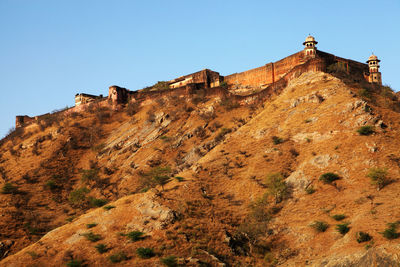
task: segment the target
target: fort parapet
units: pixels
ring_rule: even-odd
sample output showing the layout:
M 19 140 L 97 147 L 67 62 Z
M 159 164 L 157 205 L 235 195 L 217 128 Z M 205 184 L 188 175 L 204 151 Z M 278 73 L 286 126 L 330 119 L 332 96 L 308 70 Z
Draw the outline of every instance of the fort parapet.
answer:
M 142 101 L 159 97 L 170 96 L 186 97 L 200 93 L 205 96 L 217 96 L 229 97 L 243 104 L 257 101 L 261 101 L 275 93 L 279 93 L 287 84 L 290 80 L 308 71 L 320 71 L 327 72 L 339 70 L 349 74 L 356 81 L 360 81 L 364 79 L 371 83 L 382 84 L 381 74 L 379 71 L 379 60 L 375 55 L 371 55 L 368 59 L 367 64 L 343 58 L 316 49 L 317 42 L 314 37 L 308 36 L 303 44 L 305 49 L 275 62 L 271 62 L 259 67 L 238 73 L 222 76 L 217 72 L 207 69 L 183 76 L 177 78 L 163 83 L 167 87 L 162 90 L 155 90 L 151 88 L 147 90 L 132 91 L 115 85 L 109 87 L 109 93 L 107 101 L 103 99 L 102 95 L 98 96 L 80 93 L 75 96 L 75 107 L 66 110 L 63 114 L 67 115 L 73 112 L 80 112 L 84 110 L 93 102 L 97 102 L 102 106 L 111 104 L 115 106 L 127 103 L 130 101 Z M 234 87 L 246 87 L 260 89 L 257 93 L 253 93 L 245 96 L 235 94 L 228 89 Z M 40 116 L 32 118 L 28 116 L 16 116 L 16 127 L 20 127 L 31 123 L 37 121 Z

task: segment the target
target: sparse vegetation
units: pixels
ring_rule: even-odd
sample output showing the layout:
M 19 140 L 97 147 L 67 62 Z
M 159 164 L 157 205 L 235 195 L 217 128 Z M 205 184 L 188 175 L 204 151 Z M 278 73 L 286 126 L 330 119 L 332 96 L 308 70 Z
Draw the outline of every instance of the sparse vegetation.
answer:
M 356 240 L 358 243 L 367 242 L 371 240 L 372 238 L 369 234 L 365 232 L 360 231 L 356 233 Z
M 106 205 L 108 206 L 104 206 L 103 209 L 107 210 L 107 211 L 112 209 L 116 207 L 112 205 Z
M 272 136 L 272 140 L 273 144 L 277 145 L 282 143 L 285 141 L 281 138 L 276 136 Z
M 127 115 L 132 116 L 137 113 L 140 109 L 140 105 L 137 102 L 129 101 L 127 105 L 125 110 L 127 114 Z
M 104 199 L 90 198 L 89 197 L 89 201 L 91 205 L 91 206 L 96 207 L 101 207 L 108 203 L 108 200 Z
M 177 267 L 178 265 L 177 257 L 175 256 L 167 256 L 169 257 L 161 258 L 161 263 L 168 267 Z
M 82 187 L 71 192 L 69 196 L 69 200 L 71 204 L 76 205 L 82 205 L 87 201 L 86 196 L 89 192 L 90 191 L 88 188 L 84 187 Z
M 325 173 L 320 176 L 319 180 L 320 180 L 326 184 L 331 184 L 332 182 L 337 180 L 340 179 L 339 175 L 336 174 L 331 172 L 327 172 L 329 173 Z
M 182 182 L 185 181 L 184 177 L 183 177 L 178 176 L 174 177 L 178 182 Z
M 154 187 L 158 185 L 162 186 L 163 191 L 164 189 L 164 185 L 169 182 L 171 178 L 170 178 L 172 171 L 170 167 L 169 166 L 161 167 L 163 166 L 158 166 L 153 168 L 147 172 L 142 172 L 140 173 L 141 179 L 140 179 L 142 186 L 142 188 L 150 188 Z
M 99 244 L 95 246 L 96 250 L 98 251 L 98 253 L 102 254 L 107 252 L 109 249 L 105 244 Z
M 94 234 L 93 232 L 90 232 L 82 234 L 85 238 L 86 236 L 86 239 L 92 242 L 96 242 L 102 239 L 101 235 L 97 234 Z
M 324 232 L 328 229 L 329 225 L 326 222 L 322 221 L 316 221 L 309 226 L 311 227 L 317 231 L 318 232 Z
M 16 194 L 18 191 L 18 187 L 14 185 L 13 184 L 8 182 L 9 183 L 5 183 L 1 190 L 1 193 L 4 194 Z
M 342 224 L 338 224 L 336 225 L 336 229 L 340 234 L 344 235 L 351 229 L 348 227 L 349 223 L 344 223 Z
M 89 223 L 91 224 L 86 224 L 86 227 L 89 229 L 94 227 L 97 226 L 97 223 Z
M 399 222 L 391 223 L 389 223 L 387 224 L 388 228 L 386 228 L 383 232 L 379 232 L 387 239 L 396 239 L 400 237 L 400 233 L 397 232 L 397 228 L 400 223 L 400 220 Z
M 109 256 L 108 259 L 113 263 L 117 263 L 127 260 L 128 258 L 125 252 L 121 251 L 117 253 Z
M 283 178 L 282 174 L 278 173 L 270 173 L 272 174 L 268 174 L 264 182 L 264 183 L 268 188 L 268 194 L 272 195 L 275 199 L 276 204 L 281 202 L 281 201 L 289 196 L 289 190 L 287 185 Z
M 331 216 L 334 220 L 339 221 L 340 221 L 346 218 L 347 217 L 343 214 L 336 214 Z
M 381 189 L 388 184 L 389 184 L 389 180 L 387 176 L 387 168 L 370 168 L 366 176 L 370 178 L 372 183 L 377 185 L 379 190 Z
M 51 179 L 47 181 L 45 185 L 45 187 L 53 191 L 54 190 L 58 188 L 59 187 L 57 183 L 52 179 Z
M 73 259 L 72 259 L 66 263 L 66 266 L 69 267 L 80 267 L 84 266 L 83 263 L 84 263 L 83 260 Z
M 136 252 L 139 257 L 143 259 L 147 259 L 155 256 L 155 254 L 152 248 L 148 248 L 141 247 L 137 248 Z
M 143 239 L 144 237 L 144 233 L 139 231 L 132 231 L 125 235 L 132 241 L 135 242 Z
M 368 136 L 374 133 L 375 133 L 374 127 L 369 125 L 365 125 L 367 126 L 361 126 L 361 127 L 357 129 L 357 132 L 361 135 Z
M 311 185 L 305 188 L 305 192 L 308 194 L 312 194 L 316 192 L 316 190 L 313 185 Z
M 82 182 L 93 181 L 97 181 L 99 179 L 98 175 L 99 169 L 95 168 L 93 169 L 85 170 L 81 170 L 81 180 Z

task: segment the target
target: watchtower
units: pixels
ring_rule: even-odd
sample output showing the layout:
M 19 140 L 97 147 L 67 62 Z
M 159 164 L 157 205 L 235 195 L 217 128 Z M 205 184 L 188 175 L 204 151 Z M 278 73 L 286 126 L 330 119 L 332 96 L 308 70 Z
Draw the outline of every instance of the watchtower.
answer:
M 369 82 L 372 83 L 376 83 L 382 85 L 381 74 L 379 71 L 380 66 L 379 64 L 380 60 L 378 59 L 376 55 L 372 54 L 368 59 L 366 62 L 367 64 L 368 62 L 369 70 Z
M 305 45 L 304 52 L 306 57 L 315 57 L 316 53 L 316 46 L 314 46 L 318 43 L 313 36 L 309 35 L 303 43 L 304 47 Z

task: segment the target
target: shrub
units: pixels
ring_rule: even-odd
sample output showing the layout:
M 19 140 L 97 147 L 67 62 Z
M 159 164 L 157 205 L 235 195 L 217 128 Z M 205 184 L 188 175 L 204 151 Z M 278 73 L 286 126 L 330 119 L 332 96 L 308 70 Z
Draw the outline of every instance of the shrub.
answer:
M 82 205 L 86 200 L 86 194 L 89 193 L 90 190 L 88 188 L 84 187 L 75 190 L 70 193 L 69 197 L 69 201 L 73 204 L 78 205 Z
M 101 235 L 97 234 L 94 234 L 93 232 L 90 232 L 82 234 L 85 238 L 86 236 L 86 239 L 92 242 L 96 242 L 102 239 Z
M 170 256 L 163 258 L 160 260 L 162 264 L 163 264 L 168 267 L 176 267 L 178 266 L 177 257 L 175 256 Z
M 104 199 L 90 198 L 90 204 L 94 207 L 101 207 L 105 205 L 106 203 L 107 205 L 108 200 Z
M 315 221 L 314 223 L 310 225 L 312 228 L 319 232 L 324 232 L 328 229 L 329 225 L 325 222 L 321 221 Z
M 185 181 L 184 177 L 176 176 L 178 177 L 173 177 L 179 182 Z
M 343 214 L 334 214 L 336 215 L 332 215 L 332 218 L 337 221 L 340 221 L 344 219 L 345 218 L 347 217 Z
M 386 229 L 382 232 L 381 233 L 384 237 L 391 240 L 391 239 L 395 239 L 399 237 L 400 237 L 400 233 L 397 233 L 396 228 L 397 230 L 398 223 L 388 223 L 388 228 Z
M 159 81 L 154 85 L 152 87 L 153 89 L 159 91 L 157 90 L 161 91 L 168 90 L 170 89 L 169 84 L 168 82 L 164 81 Z
M 268 188 L 268 193 L 273 196 L 274 196 L 276 203 L 278 203 L 289 196 L 289 191 L 288 187 L 286 183 L 283 179 L 283 176 L 279 173 L 270 173 L 272 174 L 268 174 L 266 178 L 264 183 Z
M 66 266 L 71 267 L 79 267 L 84 266 L 83 263 L 83 261 L 81 260 L 73 259 L 66 263 Z
M 360 231 L 356 233 L 356 239 L 358 243 L 366 242 L 371 240 L 372 238 L 369 234 L 365 232 Z
M 135 242 L 143 239 L 144 237 L 143 238 L 144 233 L 139 231 L 132 231 L 125 235 L 132 241 Z
M 363 126 L 357 129 L 357 132 L 361 135 L 367 136 L 373 134 L 375 131 L 373 126 L 367 125 L 365 126 Z
M 140 173 L 141 177 L 141 183 L 143 188 L 148 187 L 154 187 L 157 185 L 161 185 L 163 190 L 164 189 L 164 185 L 170 181 L 170 176 L 172 172 L 171 168 L 168 166 L 163 167 L 159 166 L 155 167 L 153 167 L 150 171 L 146 172 Z
M 94 227 L 98 225 L 97 223 L 89 223 L 91 224 L 86 224 L 86 227 L 89 229 Z
M 311 185 L 305 188 L 305 192 L 308 194 L 313 194 L 316 190 L 313 185 Z
M 329 172 L 327 173 L 325 173 L 320 176 L 319 180 L 323 181 L 325 184 L 329 184 L 336 180 L 340 179 L 340 178 L 337 174 Z
M 139 257 L 143 259 L 147 259 L 152 257 L 156 255 L 155 254 L 153 250 L 154 249 L 148 248 L 141 247 L 137 248 L 136 252 Z
M 1 193 L 4 194 L 14 194 L 18 192 L 18 187 L 10 183 L 6 183 L 2 188 Z
M 282 143 L 285 141 L 281 138 L 276 136 L 272 136 L 272 140 L 275 145 L 277 145 Z
M 104 206 L 103 209 L 108 210 L 110 210 L 116 207 L 112 205 L 106 205 L 108 206 Z
M 218 142 L 222 141 L 224 138 L 224 137 L 226 134 L 231 132 L 231 129 L 227 128 L 222 128 L 215 138 L 215 141 Z
M 119 252 L 115 254 L 109 256 L 108 259 L 113 263 L 118 263 L 122 261 L 124 261 L 128 259 L 127 254 L 126 256 L 125 252 L 121 251 L 122 252 Z
M 110 249 L 104 244 L 99 244 L 95 246 L 96 250 L 101 254 L 102 254 L 108 251 Z
M 389 179 L 387 177 L 387 169 L 385 168 L 370 168 L 366 176 L 370 178 L 372 183 L 377 185 L 379 190 L 389 183 Z
M 47 181 L 45 185 L 45 187 L 51 189 L 49 190 L 54 190 L 58 188 L 58 186 L 56 182 L 53 180 L 51 179 Z
M 351 229 L 348 227 L 349 223 L 344 223 L 342 224 L 338 224 L 336 225 L 336 229 L 340 234 L 344 235 Z
M 93 181 L 97 181 L 98 179 L 98 175 L 99 169 L 90 169 L 88 170 L 81 170 L 81 180 L 82 182 Z

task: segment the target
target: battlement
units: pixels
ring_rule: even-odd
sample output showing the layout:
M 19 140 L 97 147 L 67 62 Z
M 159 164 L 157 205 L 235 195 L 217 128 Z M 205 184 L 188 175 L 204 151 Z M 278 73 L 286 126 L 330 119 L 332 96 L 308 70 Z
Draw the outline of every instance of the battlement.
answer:
M 271 62 L 259 67 L 238 73 L 222 76 L 217 72 L 207 69 L 173 79 L 162 84 L 167 86 L 161 90 L 145 90 L 133 91 L 114 85 L 109 87 L 109 94 L 106 102 L 102 95 L 98 96 L 80 93 L 75 95 L 75 107 L 63 111 L 65 115 L 75 112 L 80 112 L 85 110 L 92 102 L 97 101 L 101 105 L 111 105 L 115 106 L 127 103 L 130 101 L 142 101 L 164 96 L 171 96 L 186 97 L 196 94 L 201 91 L 205 96 L 220 96 L 233 98 L 240 103 L 248 103 L 256 101 L 260 101 L 283 89 L 289 81 L 305 72 L 312 71 L 320 71 L 327 72 L 340 70 L 352 76 L 356 81 L 364 79 L 372 83 L 382 83 L 379 67 L 380 60 L 374 55 L 369 57 L 367 64 L 339 57 L 329 53 L 317 50 L 315 38 L 309 35 L 303 45 L 305 45 L 305 49 L 275 62 Z M 253 93 L 249 95 L 243 96 L 232 93 L 229 89 L 236 86 L 255 88 L 261 89 L 256 93 Z M 29 124 L 38 120 L 38 117 L 32 118 L 28 116 L 16 116 L 16 127 L 20 127 Z M 223 82 L 225 86 L 221 86 Z

